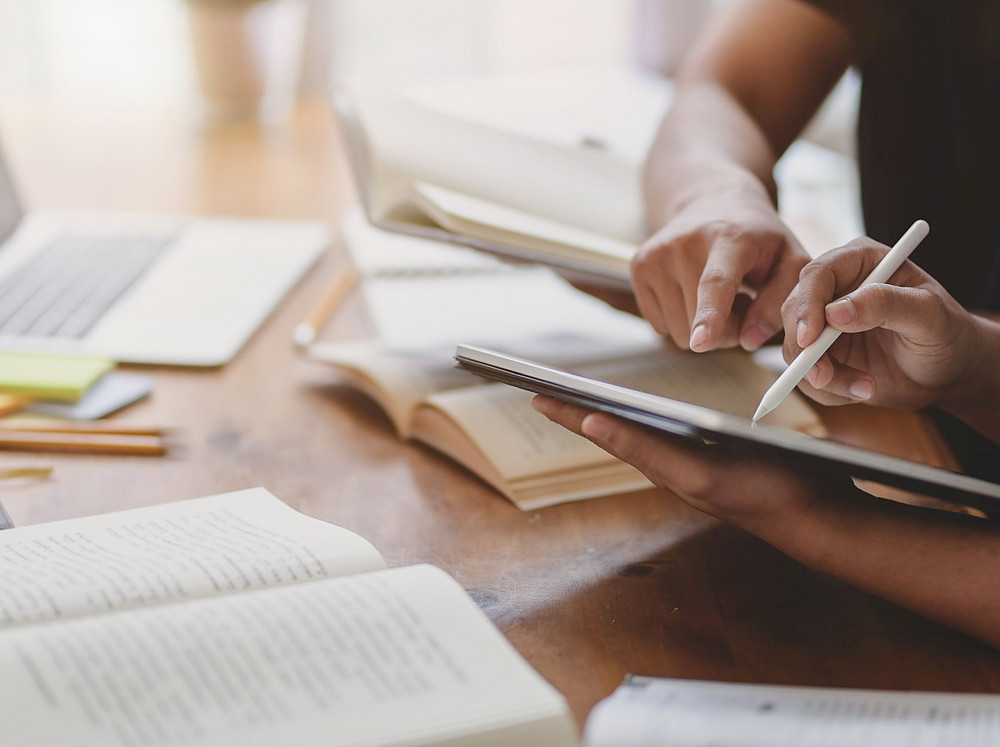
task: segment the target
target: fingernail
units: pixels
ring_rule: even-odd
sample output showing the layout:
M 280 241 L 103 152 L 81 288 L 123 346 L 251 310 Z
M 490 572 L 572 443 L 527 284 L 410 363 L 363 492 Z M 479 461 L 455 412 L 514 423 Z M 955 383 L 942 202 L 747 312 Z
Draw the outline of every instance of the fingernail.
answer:
M 816 386 L 815 381 L 816 377 L 818 374 L 819 370 L 818 366 L 814 366 L 810 368 L 806 375 L 806 378 L 809 383 L 815 387 Z
M 855 310 L 851 300 L 845 297 L 827 305 L 825 311 L 828 319 L 833 322 L 841 325 L 848 324 L 854 320 L 855 316 Z
M 611 429 L 606 420 L 598 415 L 592 413 L 584 418 L 581 424 L 581 430 L 584 435 L 596 441 L 601 442 L 606 441 L 610 435 Z
M 874 390 L 873 382 L 866 379 L 861 379 L 851 384 L 849 388 L 850 395 L 856 399 L 861 400 L 868 400 L 873 396 Z
M 798 322 L 796 329 L 796 342 L 800 348 L 805 348 L 805 343 L 806 335 L 808 331 L 808 324 L 803 320 Z
M 740 338 L 740 344 L 745 350 L 752 351 L 757 349 L 773 336 L 773 331 L 770 331 L 758 323 L 753 323 L 746 328 Z
M 706 344 L 709 337 L 709 331 L 707 327 L 704 323 L 699 323 L 692 331 L 689 343 L 690 348 L 693 350 Z

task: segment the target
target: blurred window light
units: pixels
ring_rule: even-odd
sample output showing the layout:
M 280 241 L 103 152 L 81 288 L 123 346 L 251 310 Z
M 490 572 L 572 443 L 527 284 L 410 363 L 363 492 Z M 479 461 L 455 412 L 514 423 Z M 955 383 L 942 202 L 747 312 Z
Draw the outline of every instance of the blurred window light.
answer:
M 529 69 L 624 64 L 632 59 L 632 26 L 633 2 L 601 0 L 389 0 L 333 0 L 329 17 L 330 58 L 333 74 L 404 78 L 443 74 L 514 72 Z
M 306 41 L 304 88 L 322 91 L 331 76 L 359 75 L 403 79 L 455 74 L 524 72 L 534 70 L 628 67 L 642 56 L 640 45 L 679 38 L 675 28 L 686 18 L 703 15 L 699 10 L 725 0 L 310 0 L 313 15 Z M 123 100 L 163 104 L 191 94 L 195 87 L 187 6 L 189 0 L 0 0 L 0 99 L 37 98 Z M 662 36 L 649 31 L 666 23 Z
M 42 96 L 61 98 L 135 98 L 157 100 L 182 94 L 190 88 L 191 67 L 182 0 L 55 0 L 0 0 L 0 13 L 5 20 L 0 26 L 0 96 L 7 98 L 30 98 Z

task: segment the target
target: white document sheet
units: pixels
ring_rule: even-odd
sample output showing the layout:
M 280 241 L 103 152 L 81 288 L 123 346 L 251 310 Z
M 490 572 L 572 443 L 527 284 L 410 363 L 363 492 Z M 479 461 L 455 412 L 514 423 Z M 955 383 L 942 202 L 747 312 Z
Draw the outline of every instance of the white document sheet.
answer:
M 987 747 L 1000 744 L 1000 696 L 800 687 L 767 686 L 639 677 L 630 677 L 610 696 L 596 706 L 587 721 L 584 739 L 586 747 L 854 747 L 865 744 L 880 747 Z

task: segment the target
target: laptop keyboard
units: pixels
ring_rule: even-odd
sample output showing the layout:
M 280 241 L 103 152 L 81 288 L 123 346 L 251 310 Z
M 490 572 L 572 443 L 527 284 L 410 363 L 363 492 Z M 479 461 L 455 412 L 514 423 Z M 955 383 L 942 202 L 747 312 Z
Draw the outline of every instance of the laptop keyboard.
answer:
M 0 334 L 7 335 L 70 338 L 80 338 L 86 335 L 106 311 L 148 270 L 167 247 L 175 240 L 176 236 L 123 236 L 67 233 L 56 237 L 0 282 Z

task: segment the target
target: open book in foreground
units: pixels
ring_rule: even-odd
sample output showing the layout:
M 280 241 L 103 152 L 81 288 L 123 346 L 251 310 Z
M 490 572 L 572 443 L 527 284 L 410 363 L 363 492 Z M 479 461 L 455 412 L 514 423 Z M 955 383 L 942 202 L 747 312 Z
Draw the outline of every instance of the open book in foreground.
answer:
M 946 747 L 951 745 L 986 747 L 1000 743 L 1000 695 L 936 693 L 755 685 L 630 676 L 613 694 L 599 703 L 588 717 L 584 739 L 586 747 L 703 747 L 710 744 L 731 747 L 854 747 L 858 745 Z
M 309 356 L 335 367 L 342 383 L 366 393 L 385 411 L 399 435 L 431 446 L 477 474 L 524 511 L 564 502 L 649 488 L 651 484 L 638 470 L 620 461 L 587 440 L 553 424 L 532 409 L 530 394 L 498 384 L 485 384 L 478 377 L 454 367 L 453 346 L 408 348 L 375 342 L 313 345 Z M 700 354 L 682 352 L 656 341 L 623 343 L 596 336 L 554 335 L 530 340 L 499 342 L 500 349 L 622 385 L 748 417 L 775 377 L 744 352 L 734 350 Z M 797 395 L 793 395 L 771 416 L 775 425 L 820 435 L 824 431 L 817 414 Z
M 422 106 L 399 93 L 357 87 L 335 92 L 334 102 L 367 218 L 381 228 L 461 244 L 510 259 L 543 263 L 593 283 L 629 288 L 629 262 L 643 236 L 639 167 L 617 155 L 590 147 L 569 147 L 448 115 Z
M 321 745 L 576 745 L 576 733 L 564 699 L 526 663 L 454 580 L 437 568 L 425 565 L 386 570 L 381 556 L 369 543 L 349 531 L 303 516 L 260 488 L 212 497 L 10 530 L 0 534 L 0 715 L 4 745 L 181 745 L 186 746 Z

